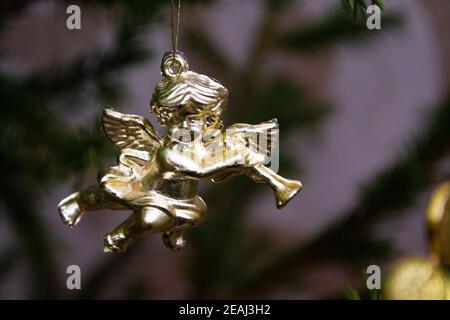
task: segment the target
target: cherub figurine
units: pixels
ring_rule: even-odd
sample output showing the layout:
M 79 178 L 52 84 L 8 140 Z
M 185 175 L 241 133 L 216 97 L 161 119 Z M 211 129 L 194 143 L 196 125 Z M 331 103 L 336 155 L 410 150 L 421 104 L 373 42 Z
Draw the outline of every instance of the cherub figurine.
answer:
M 283 178 L 264 165 L 267 160 L 278 133 L 278 122 L 274 120 L 255 125 L 235 124 L 225 130 L 222 124 L 221 115 L 227 105 L 228 91 L 218 82 L 206 76 L 189 71 L 187 61 L 182 53 L 170 51 L 163 58 L 161 67 L 164 78 L 157 84 L 151 103 L 151 110 L 156 116 L 160 125 L 167 128 L 168 134 L 162 139 L 147 119 L 142 116 L 123 114 L 108 108 L 103 111 L 102 126 L 108 138 L 120 151 L 117 166 L 99 172 L 99 184 L 73 194 L 61 201 L 58 207 L 63 222 L 72 228 L 77 224 L 85 212 L 100 209 L 131 210 L 132 214 L 122 223 L 107 234 L 104 239 L 104 252 L 123 252 L 136 240 L 152 233 L 162 233 L 165 245 L 176 251 L 184 246 L 182 231 L 196 226 L 205 218 L 206 204 L 197 194 L 198 180 L 211 180 L 215 182 L 223 182 L 236 175 L 245 174 L 257 183 L 266 183 L 274 189 L 277 208 L 283 207 L 302 187 L 301 182 Z

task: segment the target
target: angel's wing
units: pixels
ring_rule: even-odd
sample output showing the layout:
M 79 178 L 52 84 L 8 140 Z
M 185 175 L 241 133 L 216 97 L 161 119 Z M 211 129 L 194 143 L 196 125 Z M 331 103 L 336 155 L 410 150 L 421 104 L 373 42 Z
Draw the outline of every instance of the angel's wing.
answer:
M 131 149 L 148 152 L 151 154 L 162 145 L 162 140 L 151 124 L 146 118 L 137 115 L 123 114 L 107 107 L 103 112 L 102 121 L 102 127 L 108 138 L 113 144 L 121 150 L 126 149 Z
M 272 119 L 272 120 L 253 125 L 241 123 L 236 123 L 226 129 L 226 141 L 228 145 L 236 147 L 240 150 L 244 149 L 251 153 L 262 163 L 266 163 L 272 156 L 273 149 L 278 145 L 279 131 L 279 126 L 276 119 Z
M 279 126 L 276 119 L 272 119 L 272 120 L 253 125 L 241 123 L 234 124 L 226 129 L 225 140 L 228 152 L 243 152 L 246 158 L 248 157 L 252 158 L 252 161 L 257 161 L 263 164 L 265 164 L 271 160 L 273 153 L 277 151 L 279 136 Z M 242 168 L 236 168 L 234 169 L 228 170 L 221 176 L 216 177 L 211 181 L 219 183 L 227 181 L 235 176 L 242 174 Z

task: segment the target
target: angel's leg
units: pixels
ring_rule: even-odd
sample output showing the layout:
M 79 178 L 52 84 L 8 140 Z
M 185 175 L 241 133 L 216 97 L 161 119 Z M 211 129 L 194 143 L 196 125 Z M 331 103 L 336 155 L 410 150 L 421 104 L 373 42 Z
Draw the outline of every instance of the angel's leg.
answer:
M 135 212 L 121 224 L 109 232 L 104 239 L 104 252 L 124 252 L 133 242 L 150 234 L 160 232 L 165 232 L 173 228 L 176 222 L 173 217 L 161 210 L 153 207 L 143 207 Z
M 246 174 L 257 183 L 267 183 L 274 191 L 276 200 L 276 204 L 277 208 L 282 208 L 298 193 L 302 186 L 301 182 L 296 180 L 287 179 L 282 177 L 260 163 L 250 167 Z
M 168 231 L 163 233 L 163 241 L 166 246 L 171 249 L 175 251 L 182 249 L 185 245 L 185 241 L 181 233 L 187 229 L 195 227 L 197 224 L 192 221 L 188 221 L 183 219 L 184 220 L 177 221 L 174 227 L 173 227 Z
M 64 223 L 71 227 L 75 226 L 80 220 L 83 214 L 87 211 L 104 209 L 125 210 L 130 208 L 125 206 L 116 198 L 109 194 L 100 187 L 98 186 L 92 186 L 80 192 L 74 193 L 61 201 L 58 206 L 59 213 Z

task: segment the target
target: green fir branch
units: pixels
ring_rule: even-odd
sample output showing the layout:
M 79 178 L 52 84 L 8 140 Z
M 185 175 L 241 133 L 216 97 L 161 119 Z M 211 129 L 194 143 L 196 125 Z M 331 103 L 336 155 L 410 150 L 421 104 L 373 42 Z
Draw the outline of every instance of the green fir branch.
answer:
M 352 13 L 353 17 L 357 17 L 359 14 L 362 18 L 363 17 L 365 16 L 368 5 L 366 1 L 367 0 L 341 0 L 343 6 L 347 12 Z M 384 5 L 384 0 L 369 0 L 369 3 L 373 5 L 377 5 L 382 10 L 384 10 L 385 6 Z
M 408 150 L 400 155 L 397 160 L 366 183 L 355 206 L 348 210 L 335 215 L 341 218 L 325 230 L 316 238 L 304 245 L 288 249 L 254 275 L 253 279 L 242 287 L 252 291 L 262 287 L 270 285 L 274 281 L 286 281 L 286 274 L 302 269 L 303 264 L 311 260 L 343 263 L 345 261 L 351 262 L 353 268 L 360 269 L 367 260 L 361 258 L 365 256 L 372 260 L 382 261 L 386 257 L 388 247 L 378 249 L 381 243 L 381 239 L 374 238 L 372 232 L 384 219 L 397 217 L 413 204 L 422 193 L 435 182 L 434 169 L 440 162 L 448 156 L 450 141 L 450 96 L 441 103 L 435 107 L 421 133 L 416 137 Z
M 324 18 L 316 22 L 312 22 L 306 25 L 302 25 L 298 27 L 281 34 L 277 37 L 276 42 L 280 49 L 288 49 L 306 53 L 315 52 L 319 50 L 326 50 L 338 44 L 341 45 L 346 42 L 351 41 L 352 44 L 359 43 L 367 43 L 373 36 L 380 36 L 380 33 L 374 32 L 370 30 L 366 27 L 365 21 L 356 20 L 340 12 L 333 12 Z M 403 23 L 401 16 L 394 14 L 385 14 L 383 17 L 383 30 L 395 29 L 401 27 Z

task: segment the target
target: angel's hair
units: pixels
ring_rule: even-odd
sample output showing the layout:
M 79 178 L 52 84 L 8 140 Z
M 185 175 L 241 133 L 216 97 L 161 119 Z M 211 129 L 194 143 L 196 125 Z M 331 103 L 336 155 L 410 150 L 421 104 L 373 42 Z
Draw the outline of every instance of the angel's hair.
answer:
M 225 109 L 228 101 L 228 90 L 216 80 L 210 78 L 206 76 L 190 71 L 186 71 L 173 78 L 167 78 L 160 81 L 157 85 L 154 92 L 151 103 L 151 111 L 157 115 L 161 124 L 165 125 L 169 125 L 178 123 L 184 119 L 205 119 L 211 123 L 220 122 L 220 116 Z

